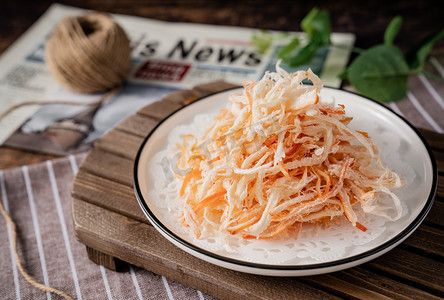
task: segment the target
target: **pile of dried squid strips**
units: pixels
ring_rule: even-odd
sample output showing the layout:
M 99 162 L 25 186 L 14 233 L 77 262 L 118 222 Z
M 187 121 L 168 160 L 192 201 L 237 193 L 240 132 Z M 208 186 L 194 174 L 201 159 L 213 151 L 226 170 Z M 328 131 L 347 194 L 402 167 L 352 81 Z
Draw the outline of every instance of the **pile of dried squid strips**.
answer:
M 354 206 L 360 204 L 363 212 L 387 216 L 394 220 L 401 216 L 402 207 L 399 199 L 390 189 L 402 186 L 404 181 L 381 162 L 378 148 L 367 134 L 347 127 L 352 118 L 345 115 L 345 106 L 321 103 L 318 97 L 323 85 L 321 81 L 311 70 L 289 74 L 278 65 L 275 72 L 267 72 L 260 81 L 243 81 L 244 93 L 229 96 L 230 107 L 222 110 L 202 136 L 196 137 L 190 134 L 185 136 L 181 145 L 177 145 L 180 151 L 177 168 L 191 170 L 186 175 L 180 177 L 181 183 L 180 196 L 184 204 L 181 222 L 192 231 L 197 238 L 210 235 L 239 235 L 245 238 L 269 239 L 279 236 L 297 238 L 303 224 L 312 223 L 328 226 L 339 217 L 345 216 L 353 226 L 365 231 L 366 227 L 359 222 Z M 386 209 L 378 204 L 377 195 L 382 193 L 389 196 L 396 214 L 388 216 Z M 303 79 L 311 80 L 312 85 L 302 84 Z

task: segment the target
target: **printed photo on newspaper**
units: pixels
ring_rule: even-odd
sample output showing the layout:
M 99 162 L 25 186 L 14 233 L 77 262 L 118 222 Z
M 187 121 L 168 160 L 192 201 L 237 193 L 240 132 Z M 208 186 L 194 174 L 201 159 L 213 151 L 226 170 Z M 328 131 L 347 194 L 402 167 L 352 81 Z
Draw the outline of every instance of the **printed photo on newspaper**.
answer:
M 287 32 L 288 39 L 276 39 L 266 53 L 259 53 L 251 43 L 252 37 L 259 29 L 198 24 L 168 22 L 130 16 L 112 14 L 112 18 L 124 29 L 131 42 L 131 71 L 121 90 L 104 102 L 95 106 L 56 104 L 41 105 L 47 102 L 75 101 L 82 105 L 100 99 L 101 94 L 79 94 L 64 89 L 51 75 L 45 63 L 45 43 L 59 21 L 66 17 L 84 14 L 88 10 L 54 4 L 31 28 L 0 57 L 0 115 L 12 106 L 31 101 L 36 105 L 27 105 L 14 110 L 3 117 L 0 121 L 0 141 L 2 145 L 57 155 L 63 155 L 84 151 L 90 148 L 94 141 L 122 120 L 142 107 L 159 100 L 164 96 L 177 90 L 191 88 L 196 85 L 217 80 L 221 80 L 240 85 L 244 79 L 259 80 L 267 70 L 274 71 L 279 49 L 294 36 L 299 36 L 303 39 L 303 34 L 298 32 Z M 323 48 L 317 51 L 313 59 L 307 64 L 293 68 L 283 63 L 282 67 L 291 72 L 310 67 L 323 81 L 327 86 L 339 87 L 341 83 L 338 75 L 345 67 L 350 57 L 350 48 L 354 45 L 355 35 L 348 33 L 332 33 L 331 38 L 335 45 L 340 45 L 345 47 Z M 279 31 L 270 34 L 283 35 Z

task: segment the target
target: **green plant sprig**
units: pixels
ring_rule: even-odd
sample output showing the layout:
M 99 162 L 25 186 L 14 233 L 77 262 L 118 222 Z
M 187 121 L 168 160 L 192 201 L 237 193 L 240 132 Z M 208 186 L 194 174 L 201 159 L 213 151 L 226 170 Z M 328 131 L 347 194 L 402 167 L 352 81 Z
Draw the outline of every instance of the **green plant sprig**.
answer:
M 399 48 L 393 44 L 402 26 L 402 17 L 396 16 L 389 24 L 384 33 L 382 44 L 367 49 L 349 48 L 359 55 L 350 63 L 349 67 L 339 75 L 342 79 L 347 79 L 350 83 L 361 94 L 382 103 L 397 101 L 405 97 L 408 91 L 408 80 L 409 76 L 422 73 L 426 76 L 442 81 L 443 80 L 424 70 L 426 59 L 436 42 L 444 37 L 444 29 L 429 35 L 417 43 L 404 55 Z M 302 46 L 299 38 L 295 37 L 288 43 L 281 48 L 277 55 L 292 67 L 304 64 L 310 61 L 320 47 L 344 47 L 330 43 L 331 25 L 329 13 L 314 7 L 301 22 L 301 27 L 307 38 L 307 43 Z M 260 35 L 256 35 L 252 41 L 258 50 L 263 53 L 271 46 L 274 40 L 272 36 L 263 31 Z M 261 42 L 263 47 L 258 49 Z

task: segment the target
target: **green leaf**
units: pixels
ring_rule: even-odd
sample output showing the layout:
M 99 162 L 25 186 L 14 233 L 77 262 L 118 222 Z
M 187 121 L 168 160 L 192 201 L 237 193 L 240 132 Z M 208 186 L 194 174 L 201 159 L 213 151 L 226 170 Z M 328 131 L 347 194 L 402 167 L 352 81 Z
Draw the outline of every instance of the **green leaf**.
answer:
M 291 67 L 295 67 L 306 63 L 312 59 L 316 52 L 318 50 L 322 43 L 322 36 L 319 34 L 313 37 L 304 47 L 300 48 L 296 54 L 287 60 L 287 61 L 290 66 Z
M 401 27 L 402 23 L 402 17 L 400 16 L 396 16 L 390 23 L 387 28 L 384 34 L 384 43 L 387 44 L 392 45 Z
M 402 99 L 406 94 L 408 90 L 407 84 L 409 73 L 409 68 L 400 50 L 395 46 L 383 44 L 370 48 L 364 52 L 354 60 L 348 69 L 348 78 L 350 82 L 357 90 L 361 94 L 380 102 L 390 102 Z
M 295 51 L 300 44 L 300 40 L 298 37 L 294 37 L 291 42 L 284 46 L 280 49 L 277 55 L 279 59 L 280 58 L 286 60 L 293 51 Z
M 273 36 L 269 32 L 265 30 L 261 30 L 261 31 L 253 33 L 251 40 L 251 42 L 256 49 L 259 53 L 263 54 L 269 49 L 273 42 Z
M 343 80 L 348 78 L 348 69 L 345 69 L 341 71 L 337 76 L 339 79 Z
M 313 8 L 301 22 L 301 27 L 306 34 L 309 39 L 319 35 L 322 37 L 322 45 L 328 45 L 330 42 L 331 26 L 330 17 L 328 11 L 323 10 L 319 10 L 317 7 Z
M 313 36 L 314 32 L 314 29 L 312 25 L 315 19 L 319 13 L 319 9 L 316 7 L 314 7 L 303 19 L 300 24 L 302 29 L 309 37 Z
M 428 55 L 432 49 L 435 43 L 444 37 L 444 29 L 432 34 L 431 34 L 422 40 L 413 47 L 406 55 L 406 60 L 408 64 L 410 69 L 414 72 L 420 72 L 424 67 L 425 62 Z

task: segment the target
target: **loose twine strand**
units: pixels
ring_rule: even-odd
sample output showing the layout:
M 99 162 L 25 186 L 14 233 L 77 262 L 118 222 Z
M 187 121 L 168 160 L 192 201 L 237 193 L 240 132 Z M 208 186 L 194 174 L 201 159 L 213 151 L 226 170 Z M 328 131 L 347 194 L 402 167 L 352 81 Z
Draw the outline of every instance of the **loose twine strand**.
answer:
M 98 105 L 117 92 L 127 77 L 130 67 L 130 42 L 123 29 L 106 14 L 98 13 L 91 13 L 84 15 L 61 20 L 47 42 L 46 47 L 45 59 L 51 73 L 63 86 L 72 91 L 82 93 L 94 93 L 107 92 L 96 101 L 85 103 L 80 103 L 75 101 L 63 100 L 26 101 L 13 106 L 0 115 L 0 120 L 14 110 L 24 106 L 50 104 L 89 105 Z M 20 272 L 29 283 L 40 290 L 53 293 L 68 299 L 74 299 L 73 297 L 62 291 L 40 283 L 27 273 L 22 264 L 17 249 L 17 235 L 16 226 L 8 213 L 0 200 L 0 210 L 10 227 L 12 234 L 15 261 Z
M 0 201 L 0 210 L 7 222 L 10 227 L 12 234 L 12 240 L 14 253 L 14 257 L 18 268 L 20 272 L 23 276 L 30 284 L 39 289 L 46 292 L 50 292 L 58 295 L 70 300 L 75 298 L 66 293 L 62 291 L 45 285 L 40 283 L 30 276 L 24 268 L 18 255 L 17 246 L 17 233 L 15 225 L 13 221 L 9 215 L 4 208 L 2 203 Z

